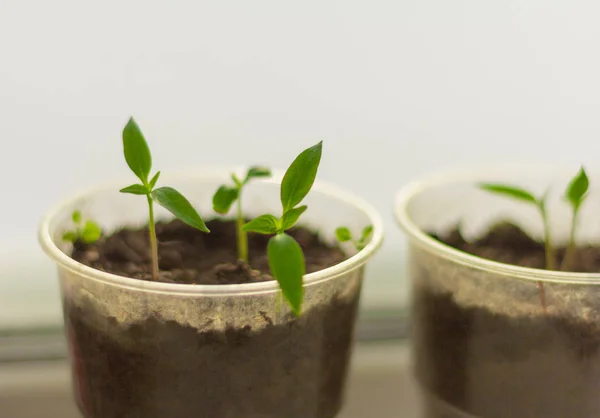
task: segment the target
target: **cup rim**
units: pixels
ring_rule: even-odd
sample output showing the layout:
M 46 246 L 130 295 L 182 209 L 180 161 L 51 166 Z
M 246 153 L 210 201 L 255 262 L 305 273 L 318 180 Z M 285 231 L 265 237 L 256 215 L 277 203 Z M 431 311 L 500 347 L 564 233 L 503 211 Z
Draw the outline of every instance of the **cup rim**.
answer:
M 394 202 L 394 216 L 397 224 L 405 232 L 412 243 L 429 252 L 460 265 L 493 273 L 499 275 L 529 281 L 568 284 L 595 285 L 600 284 L 600 273 L 585 273 L 554 271 L 517 266 L 486 259 L 461 251 L 436 240 L 427 234 L 411 219 L 408 208 L 413 199 L 423 192 L 432 188 L 459 182 L 475 182 L 482 181 L 483 177 L 489 178 L 498 175 L 505 174 L 510 170 L 518 171 L 524 175 L 538 173 L 542 170 L 557 171 L 570 169 L 570 165 L 530 164 L 521 163 L 519 164 L 511 164 L 476 166 L 469 169 L 437 171 L 410 183 L 401 188 L 396 194 Z
M 100 192 L 111 190 L 118 190 L 129 180 L 121 178 L 116 180 L 109 181 L 73 194 L 50 209 L 42 218 L 38 231 L 38 240 L 44 252 L 62 268 L 89 279 L 130 289 L 153 293 L 162 293 L 186 295 L 238 295 L 273 292 L 279 290 L 279 283 L 275 280 L 257 283 L 206 285 L 200 284 L 181 284 L 146 281 L 100 271 L 78 262 L 59 249 L 50 235 L 50 226 L 56 217 L 77 201 Z M 330 183 L 316 179 L 311 190 L 337 199 L 355 207 L 367 215 L 373 228 L 372 238 L 362 250 L 336 265 L 305 275 L 303 279 L 303 286 L 306 287 L 341 276 L 364 265 L 382 245 L 384 237 L 383 221 L 378 211 L 365 200 Z M 193 178 L 222 180 L 225 175 L 248 167 L 238 166 L 236 167 L 217 167 L 197 169 L 178 170 L 169 174 L 169 180 L 174 181 Z M 255 180 L 265 183 L 280 184 L 284 170 L 274 169 L 270 178 Z

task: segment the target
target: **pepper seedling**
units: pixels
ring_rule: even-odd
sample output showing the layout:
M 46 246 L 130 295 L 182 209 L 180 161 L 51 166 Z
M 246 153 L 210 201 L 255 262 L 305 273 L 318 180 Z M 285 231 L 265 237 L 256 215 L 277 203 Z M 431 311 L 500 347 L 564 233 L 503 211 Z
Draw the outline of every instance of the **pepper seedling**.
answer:
M 87 220 L 83 223 L 81 211 L 75 210 L 71 216 L 72 221 L 75 226 L 73 230 L 65 232 L 62 237 L 63 240 L 69 242 L 74 243 L 78 241 L 88 244 L 90 244 L 98 240 L 102 236 L 102 231 L 99 225 L 92 220 Z
M 366 245 L 367 241 L 371 235 L 373 231 L 373 225 L 369 225 L 362 229 L 360 238 L 354 239 L 352 234 L 348 227 L 342 226 L 337 228 L 335 232 L 336 238 L 339 242 L 350 242 L 356 247 L 357 251 L 361 251 Z
M 245 185 L 253 178 L 263 178 L 272 176 L 269 168 L 256 166 L 248 169 L 245 177 L 242 181 L 234 174 L 231 175 L 233 185 L 221 185 L 213 197 L 213 209 L 218 213 L 224 215 L 228 213 L 234 203 L 237 202 L 236 226 L 237 232 L 237 244 L 238 258 L 248 263 L 248 241 L 247 232 L 243 228 L 245 222 L 242 210 L 242 192 Z
M 511 198 L 535 206 L 538 210 L 543 221 L 546 269 L 550 270 L 554 270 L 554 252 L 551 240 L 549 222 L 546 207 L 546 203 L 547 191 L 539 198 L 532 193 L 522 188 L 514 186 L 502 184 L 484 183 L 479 185 L 480 189 L 495 194 Z M 538 284 L 540 303 L 545 313 L 546 310 L 545 291 L 543 283 L 539 280 Z
M 161 172 L 157 171 L 153 177 L 149 178 L 152 167 L 152 159 L 149 147 L 139 127 L 133 118 L 130 118 L 123 131 L 123 148 L 125 159 L 130 169 L 140 180 L 142 184 L 133 184 L 120 190 L 123 193 L 146 196 L 147 200 L 149 216 L 149 235 L 152 264 L 152 274 L 155 281 L 159 279 L 158 248 L 156 235 L 153 204 L 156 203 L 168 210 L 177 218 L 188 225 L 207 233 L 210 232 L 201 217 L 188 200 L 179 192 L 171 187 L 165 187 L 155 188 Z
M 571 227 L 568 244 L 561 265 L 561 270 L 567 271 L 570 267 L 575 249 L 575 239 L 578 220 L 579 210 L 585 199 L 589 188 L 589 180 L 584 168 L 582 166 L 579 171 L 566 188 L 564 198 L 570 205 L 572 209 Z
M 262 215 L 243 225 L 243 229 L 248 232 L 254 232 L 267 235 L 273 235 L 269 240 L 267 246 L 268 263 L 272 274 L 279 284 L 283 295 L 296 316 L 300 315 L 303 301 L 303 277 L 306 270 L 304 254 L 300 245 L 294 238 L 285 233 L 297 223 L 300 217 L 307 209 L 306 205 L 298 206 L 313 186 L 321 159 L 322 151 L 322 141 L 317 144 L 301 152 L 288 168 L 282 180 L 280 190 L 280 198 L 282 206 L 282 216 L 278 218 L 270 214 Z
M 482 183 L 478 185 L 481 189 L 492 193 L 512 198 L 533 205 L 539 210 L 543 222 L 546 265 L 546 270 L 555 270 L 555 255 L 551 240 L 550 229 L 548 215 L 546 208 L 546 202 L 547 192 L 537 199 L 534 194 L 522 188 L 503 184 Z M 582 167 L 576 175 L 570 182 L 565 192 L 565 199 L 569 202 L 572 207 L 573 214 L 569 241 L 561 269 L 567 267 L 575 247 L 575 239 L 576 227 L 579 210 L 585 198 L 589 185 L 589 181 L 587 175 Z M 545 293 L 543 284 L 540 280 L 538 284 L 541 305 L 546 311 Z

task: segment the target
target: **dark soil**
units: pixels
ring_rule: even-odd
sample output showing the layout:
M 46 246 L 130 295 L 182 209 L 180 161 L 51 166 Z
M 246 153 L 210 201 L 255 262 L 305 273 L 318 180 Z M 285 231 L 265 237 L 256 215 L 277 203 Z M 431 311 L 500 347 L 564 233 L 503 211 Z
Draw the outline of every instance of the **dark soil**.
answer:
M 204 331 L 154 316 L 126 328 L 110 318 L 112 334 L 104 334 L 94 325 L 106 318 L 88 306 L 74 306 L 65 301 L 65 315 L 75 373 L 79 407 L 87 418 L 333 418 L 340 409 L 350 355 L 358 304 L 358 295 L 351 301 L 334 297 L 330 304 L 318 306 L 286 324 L 273 325 L 272 319 L 265 315 L 266 328 L 254 329 L 249 325 L 242 327 L 228 327 L 224 332 Z M 175 220 L 157 227 L 161 254 L 161 281 L 204 284 L 245 283 L 270 279 L 265 254 L 268 237 L 250 235 L 250 267 L 236 261 L 234 225 L 230 222 L 210 221 L 211 235 L 201 234 Z M 124 229 L 91 246 L 76 245 L 73 257 L 95 268 L 144 280 L 151 280 L 145 230 Z M 308 271 L 319 270 L 341 262 L 345 258 L 340 250 L 323 244 L 316 235 L 305 229 L 291 231 L 304 249 Z M 135 345 L 123 345 L 123 340 L 136 341 Z
M 543 243 L 534 240 L 519 227 L 508 223 L 498 223 L 483 237 L 471 242 L 466 241 L 456 228 L 444 237 L 439 237 L 432 233 L 431 236 L 459 250 L 476 255 L 480 257 L 512 265 L 541 269 L 545 269 L 545 253 Z M 600 273 L 600 246 L 581 246 L 576 249 L 568 270 L 574 272 Z M 554 264 L 560 267 L 565 253 L 565 248 L 555 248 L 555 257 Z
M 539 311 L 526 315 L 509 317 L 480 307 L 467 307 L 457 304 L 450 293 L 438 293 L 424 286 L 414 286 L 414 340 L 418 375 L 422 384 L 435 396 L 452 405 L 477 417 L 494 418 L 600 418 L 600 324 L 578 318 Z M 439 240 L 458 249 L 490 259 L 521 266 L 543 268 L 544 260 L 543 245 L 533 240 L 517 227 L 505 224 L 494 228 L 482 239 L 468 243 L 455 231 Z M 600 248 L 586 247 L 578 249 L 572 271 L 600 272 Z M 447 418 L 446 413 L 430 412 L 429 418 Z M 560 259 L 564 250 L 559 252 Z
M 215 285 L 220 284 L 240 284 L 271 280 L 266 252 L 266 247 L 270 236 L 249 233 L 249 265 L 237 261 L 235 222 L 228 221 L 213 220 L 206 223 L 211 232 L 207 234 L 190 227 L 178 220 L 167 222 L 157 222 L 156 227 L 159 250 L 160 281 L 170 283 Z M 137 229 L 122 229 L 90 245 L 77 244 L 72 255 L 74 259 L 98 270 L 138 279 L 152 281 L 150 248 L 147 227 Z M 305 254 L 307 273 L 315 272 L 339 263 L 345 258 L 340 249 L 324 244 L 317 235 L 302 227 L 288 231 L 300 244 Z

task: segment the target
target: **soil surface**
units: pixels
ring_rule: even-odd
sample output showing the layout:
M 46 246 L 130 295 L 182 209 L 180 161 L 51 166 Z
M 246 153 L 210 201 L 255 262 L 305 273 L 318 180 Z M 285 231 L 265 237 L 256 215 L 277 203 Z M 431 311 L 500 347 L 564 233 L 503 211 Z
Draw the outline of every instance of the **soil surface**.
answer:
M 600 333 L 599 324 L 579 318 L 537 311 L 528 315 L 510 317 L 479 307 L 458 305 L 451 293 L 440 293 L 425 286 L 415 286 L 413 341 L 415 347 L 417 372 L 421 383 L 435 396 L 459 409 L 478 417 L 493 418 L 587 418 L 600 417 Z M 542 244 L 533 240 L 516 226 L 504 224 L 491 229 L 488 235 L 469 244 L 455 231 L 444 237 L 434 237 L 451 246 L 485 258 L 521 266 L 544 268 L 544 249 Z M 600 248 L 584 247 L 577 250 L 571 271 L 600 272 Z M 447 418 L 457 416 L 431 411 L 428 418 Z M 557 262 L 561 260 L 564 250 L 558 250 Z
M 119 336 L 100 332 L 96 326 L 102 314 L 86 306 L 73 306 L 65 299 L 64 309 L 76 381 L 78 404 L 86 418 L 242 418 L 333 418 L 340 409 L 351 350 L 359 297 L 358 293 L 351 300 L 334 297 L 331 303 L 318 306 L 286 324 L 274 325 L 271 318 L 265 316 L 266 328 L 254 329 L 249 325 L 241 327 L 228 326 L 225 331 L 205 331 L 153 316 L 125 328 L 114 319 L 109 319 Z M 265 254 L 268 237 L 250 234 L 250 267 L 236 260 L 234 223 L 214 221 L 207 223 L 212 234 L 200 233 L 177 221 L 157 225 L 161 256 L 161 281 L 204 284 L 241 283 L 270 280 Z M 146 231 L 124 229 L 92 245 L 76 245 L 73 257 L 95 268 L 144 280 L 151 280 Z M 332 266 L 345 258 L 340 250 L 323 244 L 313 232 L 300 228 L 290 232 L 304 248 L 308 272 Z M 138 342 L 135 346 L 121 344 L 123 337 Z
M 171 283 L 192 284 L 240 284 L 273 280 L 270 274 L 266 252 L 266 245 L 271 236 L 249 233 L 249 265 L 238 261 L 237 255 L 235 222 L 229 221 L 213 220 L 206 223 L 211 233 L 207 234 L 191 227 L 176 219 L 166 223 L 160 221 L 156 225 L 160 272 L 159 281 Z M 152 281 L 150 247 L 147 226 L 139 229 L 124 228 L 91 244 L 76 243 L 72 257 L 76 260 L 98 270 L 138 279 Z M 326 245 L 320 240 L 319 236 L 307 229 L 300 227 L 288 231 L 299 243 L 304 252 L 307 273 L 315 272 L 339 263 L 346 258 L 339 248 Z
M 509 223 L 498 223 L 483 237 L 468 243 L 461 235 L 457 228 L 442 238 L 431 233 L 431 236 L 459 250 L 476 255 L 480 257 L 508 264 L 532 268 L 545 269 L 545 252 L 543 243 L 534 240 L 519 227 Z M 558 267 L 557 270 L 566 270 L 574 272 L 600 273 L 600 246 L 581 246 L 576 248 L 567 270 L 563 264 L 565 249 L 561 247 L 554 249 L 555 256 L 554 265 Z

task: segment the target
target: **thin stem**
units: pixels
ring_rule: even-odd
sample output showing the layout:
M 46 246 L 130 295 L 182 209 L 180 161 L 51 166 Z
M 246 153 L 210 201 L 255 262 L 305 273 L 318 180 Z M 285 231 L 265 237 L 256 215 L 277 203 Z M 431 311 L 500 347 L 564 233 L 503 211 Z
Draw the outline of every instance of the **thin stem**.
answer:
M 542 202 L 540 209 L 543 221 L 544 235 L 545 248 L 546 268 L 548 270 L 554 270 L 554 251 L 552 246 L 550 230 L 549 221 L 545 207 Z M 538 284 L 540 302 L 544 313 L 547 311 L 547 308 L 545 295 L 545 291 L 543 282 L 539 281 Z
M 149 208 L 149 237 L 151 249 L 152 267 L 152 274 L 154 282 L 159 280 L 158 250 L 156 234 L 154 216 L 153 201 L 150 195 L 147 195 L 147 199 Z
M 578 210 L 574 208 L 572 219 L 570 233 L 569 241 L 561 266 L 561 270 L 566 271 L 570 268 L 570 264 L 571 264 L 575 249 L 575 237 L 577 221 Z
M 247 232 L 243 230 L 244 220 L 242 211 L 241 192 L 241 187 L 238 194 L 237 205 L 237 238 L 238 254 L 238 258 L 247 263 L 248 263 L 248 239 Z
M 538 285 L 539 295 L 540 303 L 542 307 L 544 313 L 548 312 L 547 311 L 547 306 L 545 297 L 545 293 L 544 284 L 540 281 L 539 280 Z
M 555 270 L 555 263 L 554 250 L 552 244 L 550 231 L 549 220 L 545 208 L 541 209 L 544 227 L 545 254 L 546 262 L 546 270 Z

